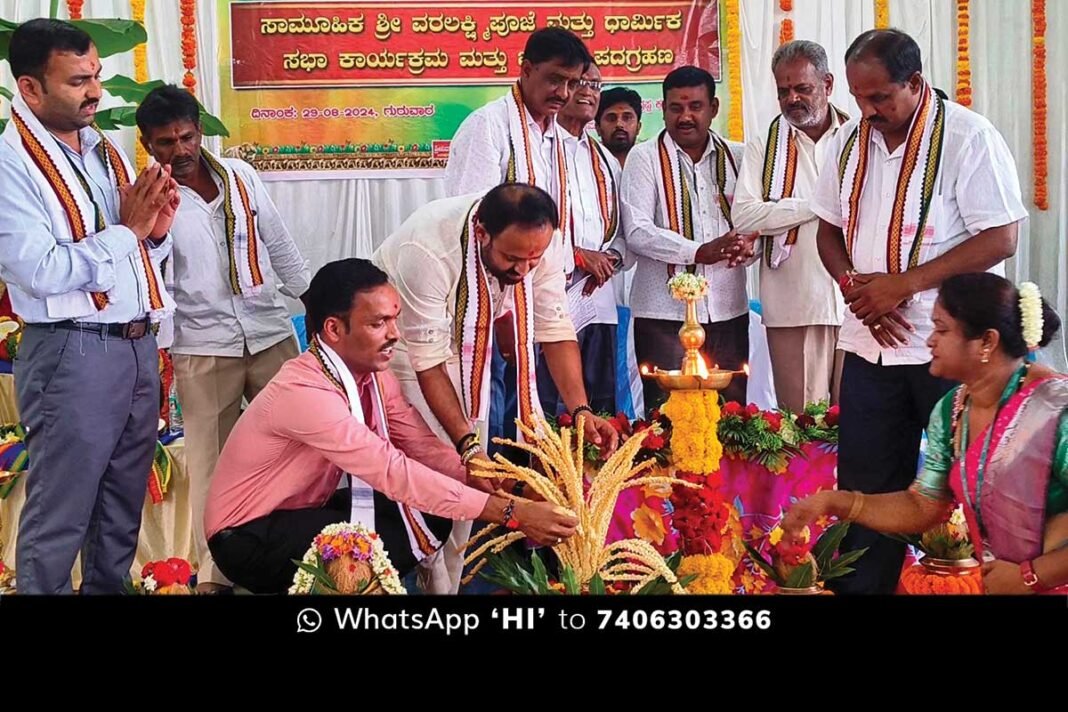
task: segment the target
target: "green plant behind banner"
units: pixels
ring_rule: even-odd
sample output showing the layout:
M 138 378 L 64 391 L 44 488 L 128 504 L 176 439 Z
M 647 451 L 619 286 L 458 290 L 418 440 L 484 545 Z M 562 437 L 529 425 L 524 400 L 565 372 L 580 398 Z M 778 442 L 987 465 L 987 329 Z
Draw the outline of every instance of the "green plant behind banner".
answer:
M 68 22 L 88 33 L 102 58 L 129 51 L 148 40 L 145 28 L 138 22 L 122 19 L 82 19 Z M 116 75 L 102 82 L 103 88 L 109 93 L 134 104 L 114 107 L 96 112 L 95 121 L 102 130 L 115 130 L 136 125 L 135 114 L 137 106 L 151 90 L 164 85 L 164 81 L 156 80 L 141 83 L 122 75 Z M 201 125 L 204 134 L 210 136 L 230 136 L 222 121 L 209 113 L 198 101 Z M 19 24 L 0 18 L 0 59 L 8 60 L 11 37 Z M 10 102 L 13 98 L 13 91 L 0 86 L 0 94 Z M 57 3 L 51 3 L 51 17 L 56 17 Z M 6 120 L 0 118 L 0 131 L 6 124 Z

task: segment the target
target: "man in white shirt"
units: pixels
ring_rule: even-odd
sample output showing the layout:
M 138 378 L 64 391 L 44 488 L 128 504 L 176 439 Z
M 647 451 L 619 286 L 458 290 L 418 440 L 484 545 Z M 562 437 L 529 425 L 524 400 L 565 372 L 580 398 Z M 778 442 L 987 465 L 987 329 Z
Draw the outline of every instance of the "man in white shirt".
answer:
M 187 467 L 199 563 L 198 592 L 217 593 L 229 590 L 230 583 L 214 564 L 203 532 L 203 514 L 212 473 L 222 448 L 241 412 L 242 399 L 253 400 L 285 363 L 299 354 L 289 312 L 278 291 L 295 299 L 302 297 L 310 282 L 310 271 L 254 169 L 238 159 L 215 157 L 203 148 L 198 103 L 188 92 L 172 84 L 152 90 L 138 108 L 136 117 L 143 145 L 159 163 L 169 166 L 180 187 L 182 203 L 172 229 L 174 246 L 169 279 L 177 303 L 172 351 L 179 400 L 183 410 Z
M 591 63 L 570 100 L 557 117 L 567 163 L 569 216 L 574 269 L 569 276 L 569 288 L 581 290 L 581 296 L 571 309 L 582 359 L 584 382 L 590 406 L 595 412 L 616 413 L 616 327 L 618 319 L 613 277 L 623 263 L 624 246 L 620 229 L 618 183 L 621 170 L 614 157 L 585 131 L 598 110 L 601 86 L 601 75 L 596 65 Z M 553 416 L 561 411 L 562 405 L 546 360 L 542 358 L 538 362 L 537 382 L 543 410 Z
M 710 129 L 719 107 L 713 77 L 703 69 L 689 66 L 674 69 L 663 82 L 665 130 L 656 139 L 639 144 L 630 152 L 620 186 L 627 247 L 636 257 L 636 270 L 631 293 L 637 363 L 668 369 L 678 369 L 684 353 L 677 335 L 685 315 L 685 305 L 673 299 L 665 283 L 677 272 L 688 270 L 706 276 L 709 284 L 709 295 L 697 303 L 698 318 L 707 333 L 703 351 L 711 363 L 725 369 L 740 369 L 748 359 L 748 303 L 745 272 L 740 267 L 753 253 L 753 238 L 738 235 L 733 227 L 731 207 L 743 145 L 728 142 Z M 651 379 L 643 383 L 645 409 L 650 412 L 667 397 Z M 729 400 L 746 401 L 746 379 L 737 375 L 723 395 Z
M 480 455 L 488 437 L 490 382 L 489 368 L 494 337 L 493 321 L 510 312 L 516 339 L 516 388 L 519 416 L 527 421 L 540 412 L 534 375 L 534 344 L 540 345 L 566 407 L 574 415 L 584 411 L 586 440 L 600 444 L 606 452 L 614 449 L 618 436 L 608 423 L 591 412 L 584 389 L 581 358 L 566 303 L 563 249 L 555 236 L 558 216 L 551 196 L 537 187 L 510 183 L 493 188 L 485 196 L 475 195 L 438 200 L 419 209 L 377 249 L 372 262 L 388 274 L 401 299 L 400 337 L 391 366 L 407 398 L 435 431 L 455 445 L 466 463 Z M 466 544 L 471 522 L 456 522 L 444 553 L 444 563 L 453 593 L 459 588 L 463 554 L 458 550 Z
M 825 49 L 812 41 L 796 40 L 781 46 L 771 59 L 781 112 L 766 133 L 747 142 L 732 212 L 736 230 L 764 235 L 760 267 L 760 297 L 779 406 L 800 413 L 807 403 L 828 400 L 837 403 L 837 384 L 840 379 L 842 354 L 835 349 L 845 306 L 835 282 L 828 275 L 820 259 L 815 236 L 819 223 L 809 202 L 826 155 L 841 125 L 849 118 L 829 103 L 834 80 L 829 70 Z
M 848 306 L 838 342 L 846 354 L 842 379 L 838 487 L 871 494 L 907 489 L 917 470 L 921 434 L 936 403 L 952 384 L 929 375 L 930 352 L 926 342 L 933 330 L 931 316 L 939 284 L 952 275 L 990 270 L 1001 271 L 1003 261 L 1015 253 L 1018 222 L 1026 217 L 1014 162 L 1004 140 L 987 119 L 943 98 L 924 78 L 919 47 L 911 37 L 897 30 L 872 30 L 857 38 L 846 53 L 846 76 L 862 115 L 840 128 L 817 184 L 811 207 L 821 221 L 817 238 L 821 260 L 842 289 Z M 843 544 L 843 550 L 870 547 L 836 589 L 849 593 L 893 593 L 904 557 L 904 546 L 854 525 Z
M 634 146 L 641 129 L 642 99 L 636 91 L 623 87 L 615 87 L 602 93 L 595 118 L 596 128 L 602 143 L 614 157 L 621 167 L 625 166 L 626 157 Z
M 169 230 L 180 199 L 169 169 L 153 164 L 136 177 L 126 157 L 93 123 L 101 93 L 99 53 L 86 32 L 60 20 L 34 19 L 19 26 L 10 37 L 9 60 L 18 88 L 0 144 L 0 277 L 7 283 L 13 309 L 27 323 L 14 368 L 19 411 L 27 432 L 27 448 L 32 465 L 18 531 L 16 562 L 19 594 L 59 594 L 72 592 L 71 572 L 78 553 L 82 553 L 82 594 L 120 594 L 135 556 L 148 477 L 155 451 L 160 403 L 156 324 L 170 314 L 175 304 L 165 291 L 159 265 L 172 248 Z
M 561 27 L 548 27 L 532 32 L 525 45 L 519 79 L 505 95 L 470 114 L 459 127 L 452 141 L 444 178 L 448 196 L 483 194 L 493 187 L 506 182 L 528 183 L 547 191 L 556 202 L 561 233 L 567 240 L 568 220 L 566 165 L 556 115 L 568 102 L 592 59 L 584 43 L 573 33 Z M 514 339 L 505 319 L 497 328 L 492 364 L 493 382 L 490 436 L 515 437 L 516 394 L 512 386 L 517 376 L 512 345 Z M 571 253 L 565 256 L 565 265 L 570 272 Z

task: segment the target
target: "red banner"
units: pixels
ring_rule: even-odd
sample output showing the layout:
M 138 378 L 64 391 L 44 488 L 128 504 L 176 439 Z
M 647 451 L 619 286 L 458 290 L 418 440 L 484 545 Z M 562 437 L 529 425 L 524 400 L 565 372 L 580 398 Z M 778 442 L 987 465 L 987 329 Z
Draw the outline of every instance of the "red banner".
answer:
M 231 3 L 232 84 L 234 88 L 449 85 L 511 83 L 518 75 L 526 39 L 537 28 L 560 25 L 577 33 L 588 45 L 606 82 L 659 82 L 692 48 L 707 41 L 707 20 L 701 17 L 702 2 L 542 2 L 508 3 L 474 0 L 464 3 L 449 2 L 391 3 L 381 2 Z M 718 51 L 711 69 L 718 79 Z

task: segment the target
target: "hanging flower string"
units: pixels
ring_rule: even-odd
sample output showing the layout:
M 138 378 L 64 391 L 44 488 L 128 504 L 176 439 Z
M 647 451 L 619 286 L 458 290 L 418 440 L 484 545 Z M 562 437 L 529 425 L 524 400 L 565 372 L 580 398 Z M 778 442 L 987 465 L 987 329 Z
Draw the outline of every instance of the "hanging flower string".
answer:
M 780 46 L 794 40 L 794 25 L 793 21 L 789 16 L 793 9 L 793 0 L 780 0 L 779 5 L 785 16 L 781 23 L 780 30 Z
M 134 48 L 134 77 L 137 82 L 142 83 L 147 82 L 149 78 L 147 62 L 147 44 L 143 43 Z M 131 15 L 133 20 L 145 26 L 146 0 L 131 0 Z M 136 166 L 139 172 L 147 165 L 149 155 L 138 139 L 135 143 L 136 157 Z
M 1046 33 L 1047 27 L 1045 0 L 1032 0 L 1032 19 L 1033 25 L 1032 48 L 1033 53 L 1032 84 L 1033 104 L 1032 119 L 1034 155 L 1033 161 L 1034 203 L 1042 212 L 1048 209 L 1048 148 L 1047 113 Z
M 956 97 L 957 103 L 970 108 L 972 104 L 972 95 L 970 49 L 970 25 L 969 0 L 958 0 L 957 5 L 957 68 Z
M 887 29 L 890 25 L 889 0 L 874 0 L 875 24 L 875 29 Z
M 83 10 L 84 0 L 67 0 L 67 6 L 69 19 L 74 20 L 79 20 L 83 19 Z
M 729 74 L 728 81 L 729 99 L 730 103 L 728 112 L 727 133 L 730 140 L 739 142 L 744 139 L 742 106 L 743 106 L 740 9 L 739 0 L 724 0 L 723 6 L 726 17 L 726 43 L 727 65 Z
M 183 84 L 189 93 L 196 95 L 196 81 L 193 71 L 196 67 L 196 58 L 197 48 L 195 28 L 196 8 L 196 0 L 181 0 L 181 23 L 182 27 L 181 40 L 183 66 L 186 70 L 183 79 Z

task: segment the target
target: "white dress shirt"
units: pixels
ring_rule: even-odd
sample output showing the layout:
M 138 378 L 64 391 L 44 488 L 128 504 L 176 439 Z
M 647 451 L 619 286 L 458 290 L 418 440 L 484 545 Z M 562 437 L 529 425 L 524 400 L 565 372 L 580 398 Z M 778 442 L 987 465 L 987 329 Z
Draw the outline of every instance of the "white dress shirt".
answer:
M 146 305 L 141 303 L 141 292 L 134 266 L 129 258 L 138 249 L 138 239 L 130 229 L 119 224 L 120 208 L 107 168 L 96 149 L 102 138 L 92 127 L 79 130 L 81 153 L 55 139 L 65 154 L 86 179 L 94 200 L 103 212 L 107 227 L 77 243 L 68 240 L 60 241 L 54 236 L 49 215 L 39 191 L 22 159 L 9 144 L 0 141 L 0 276 L 8 284 L 13 309 L 26 323 L 49 323 L 63 320 L 49 316 L 47 298 L 78 291 L 109 293 L 109 302 L 106 308 L 76 319 L 81 322 L 104 323 L 126 323 L 147 316 Z M 150 259 L 158 264 L 170 253 L 172 240 L 170 234 L 158 245 L 148 241 Z
M 604 238 L 605 227 L 600 208 L 597 185 L 592 165 L 590 150 L 598 150 L 593 145 L 594 140 L 585 130 L 578 138 L 560 127 L 568 169 L 568 192 L 573 224 L 573 239 L 575 247 L 593 251 L 615 250 L 625 257 L 625 243 L 622 238 L 621 219 L 617 223 L 616 234 L 605 245 Z M 613 281 L 623 277 L 618 273 L 613 279 L 595 290 L 587 299 L 591 300 L 596 314 L 592 322 L 598 324 L 618 324 L 617 303 Z M 602 155 L 606 158 L 606 169 L 618 185 L 621 169 L 616 159 L 606 149 Z M 572 276 L 572 282 L 586 277 L 587 273 L 577 270 Z
M 460 347 L 454 341 L 454 323 L 463 316 L 455 313 L 456 293 L 465 260 L 460 238 L 469 209 L 481 194 L 436 200 L 419 209 L 379 246 L 371 261 L 388 274 L 401 299 L 401 311 L 398 322 L 402 338 L 397 350 L 407 350 L 408 359 L 394 358 L 394 368 L 402 378 L 408 376 L 406 365 L 417 374 L 446 362 L 460 363 Z M 567 309 L 563 263 L 563 247 L 553 240 L 543 258 L 533 270 L 534 342 L 574 341 L 576 337 Z M 496 319 L 512 308 L 514 287 L 501 285 L 496 279 L 490 278 L 491 315 Z
M 444 176 L 446 193 L 450 196 L 484 193 L 505 181 L 510 153 L 509 120 L 509 104 L 514 100 L 509 92 L 472 113 L 463 121 L 452 139 Z M 523 110 L 527 122 L 532 149 L 531 153 L 537 186 L 547 191 L 556 200 L 558 192 L 554 142 L 561 131 L 553 117 L 545 131 L 533 118 L 524 105 Z
M 181 206 L 172 227 L 174 246 L 167 276 L 168 288 L 176 301 L 172 352 L 184 355 L 242 357 L 246 346 L 250 354 L 256 354 L 292 336 L 294 332 L 289 312 L 278 291 L 296 299 L 306 291 L 310 283 L 310 270 L 255 171 L 250 165 L 237 159 L 221 158 L 229 167 L 233 168 L 248 187 L 258 231 L 257 245 L 264 282 L 258 294 L 246 297 L 233 294 L 228 277 L 230 259 L 226 236 L 223 187 L 215 173 L 211 172 L 220 194 L 209 204 L 194 190 L 181 185 Z
M 763 256 L 763 241 L 755 243 L 760 264 L 760 296 L 763 322 L 766 327 L 795 327 L 815 325 L 841 326 L 844 315 L 844 303 L 838 286 L 824 267 L 819 255 L 816 239 L 819 222 L 810 204 L 820 169 L 841 125 L 837 112 L 830 110 L 832 121 L 830 128 L 815 142 L 803 131 L 796 131 L 798 155 L 794 186 L 791 197 L 765 202 L 763 198 L 763 179 L 767 131 L 747 143 L 732 209 L 732 217 L 739 233 L 776 236 L 798 227 L 797 239 L 788 257 L 775 269 L 770 268 Z
M 946 101 L 943 154 L 927 225 L 934 228 L 926 261 L 935 259 L 981 231 L 1017 222 L 1028 215 L 1022 201 L 1015 163 L 1003 138 L 986 118 L 955 103 Z M 859 219 L 852 258 L 854 268 L 861 273 L 888 273 L 887 252 L 888 231 L 905 144 L 890 153 L 881 132 L 872 130 L 868 158 L 868 173 L 859 204 Z M 903 365 L 928 363 L 931 358 L 926 342 L 933 329 L 931 317 L 938 290 L 934 289 L 916 294 L 901 313 L 916 330 L 907 345 L 896 348 L 881 348 L 868 329 L 847 309 L 839 339 L 839 347 L 872 363 Z M 841 149 L 860 120 L 855 118 L 839 130 L 819 177 L 811 206 L 816 215 L 834 226 L 842 227 L 838 164 Z M 990 270 L 1003 275 L 1002 263 Z
M 682 175 L 693 197 L 694 240 L 689 240 L 662 224 L 658 185 L 662 179 L 659 161 L 659 141 L 652 139 L 635 145 L 628 155 L 621 182 L 622 208 L 627 248 L 637 259 L 630 300 L 633 317 L 678 321 L 685 319 L 685 304 L 672 298 L 666 285 L 671 264 L 678 273 L 694 262 L 697 249 L 703 244 L 725 235 L 732 228 L 721 212 L 716 178 L 716 143 L 711 140 L 697 165 L 682 149 L 677 149 L 682 164 Z M 711 265 L 698 265 L 698 271 L 708 279 L 710 293 L 696 304 L 700 323 L 723 322 L 748 313 L 745 267 L 728 268 L 724 260 Z M 736 178 L 728 160 L 725 191 L 728 202 L 733 201 Z M 736 166 L 741 162 L 744 145 L 728 141 Z

